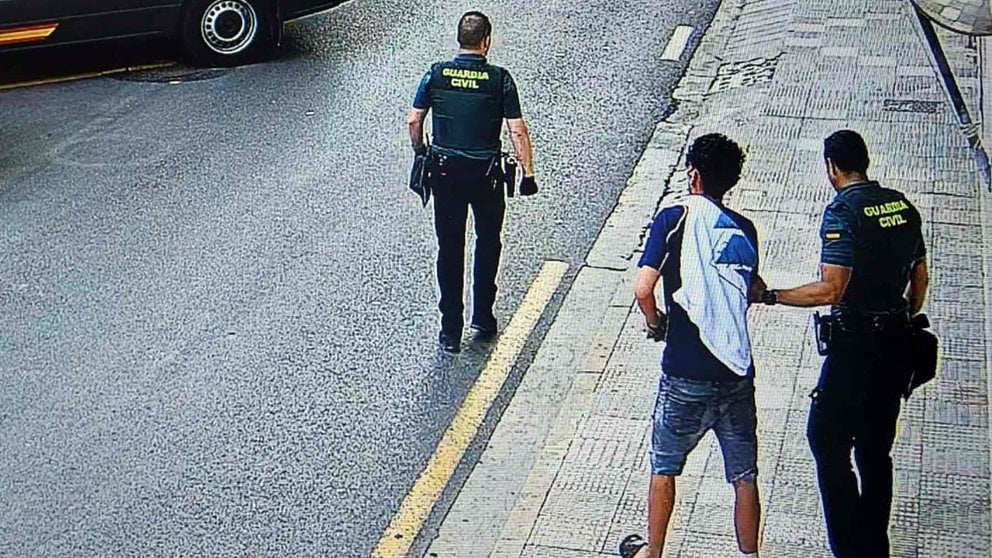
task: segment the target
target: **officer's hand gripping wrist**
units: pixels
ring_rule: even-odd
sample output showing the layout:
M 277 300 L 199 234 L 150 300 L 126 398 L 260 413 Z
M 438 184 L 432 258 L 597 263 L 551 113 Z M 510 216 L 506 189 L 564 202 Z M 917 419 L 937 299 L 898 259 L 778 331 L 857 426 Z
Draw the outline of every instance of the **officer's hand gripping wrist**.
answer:
M 779 291 L 772 289 L 766 289 L 762 295 L 760 301 L 762 304 L 769 305 L 774 305 L 779 303 Z
M 538 192 L 538 187 L 536 183 L 535 177 L 533 176 L 523 176 L 520 182 L 519 189 L 521 195 L 526 196 L 533 195 Z

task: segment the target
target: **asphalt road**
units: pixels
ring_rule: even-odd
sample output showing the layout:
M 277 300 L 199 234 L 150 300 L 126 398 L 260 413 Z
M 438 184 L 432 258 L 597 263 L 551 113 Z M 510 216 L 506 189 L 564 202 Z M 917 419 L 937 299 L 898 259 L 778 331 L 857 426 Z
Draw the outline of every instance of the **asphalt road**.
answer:
M 414 87 L 429 62 L 452 54 L 454 22 L 468 8 L 489 12 L 497 29 L 491 60 L 512 70 L 535 138 L 540 195 L 509 202 L 497 316 L 506 325 L 544 259 L 582 262 L 656 123 L 669 108 L 669 94 L 684 64 L 658 60 L 675 25 L 706 26 L 717 2 L 630 0 L 612 2 L 528 1 L 355 0 L 332 12 L 290 26 L 287 43 L 272 63 L 195 75 L 199 80 L 169 83 L 183 68 L 0 91 L 0 556 L 367 556 L 436 444 L 487 357 L 487 347 L 470 347 L 459 357 L 438 355 L 433 231 L 429 214 L 405 187 L 410 157 L 404 122 Z M 59 76 L 79 69 L 58 63 L 33 67 L 33 60 L 61 60 L 60 55 L 22 55 L 0 59 L 0 70 Z M 161 45 L 81 50 L 142 63 L 160 59 Z

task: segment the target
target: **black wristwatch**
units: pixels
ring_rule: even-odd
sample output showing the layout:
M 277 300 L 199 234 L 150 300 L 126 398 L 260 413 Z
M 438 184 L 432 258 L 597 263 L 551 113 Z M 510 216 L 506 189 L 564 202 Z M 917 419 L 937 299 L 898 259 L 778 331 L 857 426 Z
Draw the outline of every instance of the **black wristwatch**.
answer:
M 772 289 L 766 289 L 761 298 L 760 302 L 766 305 L 774 305 L 779 303 L 779 291 Z

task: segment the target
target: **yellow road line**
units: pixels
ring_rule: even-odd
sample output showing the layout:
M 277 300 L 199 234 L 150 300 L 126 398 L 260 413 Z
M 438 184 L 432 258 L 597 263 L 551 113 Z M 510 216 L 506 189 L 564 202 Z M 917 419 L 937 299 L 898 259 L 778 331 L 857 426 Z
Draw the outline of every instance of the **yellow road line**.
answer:
M 47 85 L 101 77 L 123 73 L 166 68 L 176 65 L 176 62 L 164 62 L 158 63 L 90 72 L 28 81 L 9 84 L 0 84 L 0 91 L 24 88 L 42 85 Z
M 567 270 L 567 263 L 547 260 L 532 284 L 520 307 L 501 336 L 486 365 L 462 404 L 425 469 L 421 473 L 372 553 L 372 558 L 403 558 L 450 480 L 469 445 L 476 436 L 484 418 L 501 390 L 519 354 Z

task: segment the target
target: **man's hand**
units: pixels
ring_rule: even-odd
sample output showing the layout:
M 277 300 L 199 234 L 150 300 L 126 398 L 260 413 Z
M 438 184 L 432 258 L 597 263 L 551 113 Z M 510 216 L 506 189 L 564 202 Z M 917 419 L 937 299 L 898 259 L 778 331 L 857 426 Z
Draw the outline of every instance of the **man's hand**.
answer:
M 526 196 L 535 195 L 538 191 L 538 187 L 535 178 L 532 174 L 531 176 L 523 176 L 520 183 L 519 188 L 521 195 Z
M 657 342 L 665 340 L 667 333 L 668 320 L 666 315 L 659 310 L 655 310 L 655 315 L 651 318 L 646 317 L 646 322 L 647 338 Z
M 412 146 L 414 152 L 416 156 L 422 156 L 427 154 L 428 148 L 426 144 L 421 143 L 421 144 Z

